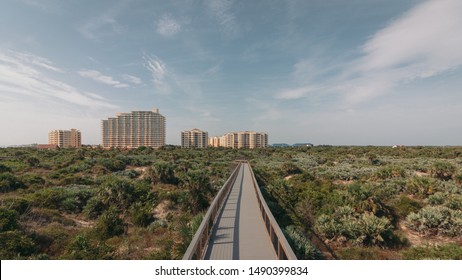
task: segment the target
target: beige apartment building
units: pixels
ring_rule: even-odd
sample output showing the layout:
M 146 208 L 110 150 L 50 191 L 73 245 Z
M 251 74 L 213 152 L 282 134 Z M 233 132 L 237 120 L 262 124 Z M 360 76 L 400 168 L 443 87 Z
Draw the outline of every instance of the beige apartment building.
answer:
M 222 136 L 217 136 L 209 138 L 209 144 L 214 147 L 242 148 L 250 149 L 257 148 L 264 148 L 268 146 L 268 133 L 263 133 L 251 131 L 244 131 L 242 132 L 234 132 L 228 133 Z
M 68 130 L 54 130 L 50 131 L 48 135 L 49 141 L 49 145 L 53 145 L 57 146 L 61 148 L 76 148 L 81 147 L 81 133 L 79 130 L 75 129 L 72 129 Z
M 101 129 L 102 127 L 102 144 L 104 148 L 118 147 L 125 148 L 135 148 L 143 146 L 157 148 L 164 146 L 166 138 L 165 117 L 159 113 L 159 110 L 155 108 L 151 111 L 133 111 L 129 113 L 117 113 L 115 117 L 109 118 L 106 120 L 102 120 Z
M 185 131 L 181 132 L 181 146 L 184 148 L 207 148 L 208 144 L 208 132 L 199 130 L 200 129 L 195 128 L 195 129 L 189 131 Z

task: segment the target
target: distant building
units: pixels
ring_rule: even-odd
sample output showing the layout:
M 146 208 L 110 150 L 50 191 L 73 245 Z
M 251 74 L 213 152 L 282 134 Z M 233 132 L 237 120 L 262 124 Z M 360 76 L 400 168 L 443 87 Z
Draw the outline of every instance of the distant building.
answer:
M 195 129 L 189 131 L 185 131 L 181 132 L 181 146 L 184 148 L 206 148 L 208 145 L 208 132 L 199 130 L 200 129 L 195 128 Z
M 42 150 L 54 150 L 60 148 L 57 145 L 53 144 L 37 144 L 36 147 L 37 149 Z
M 48 140 L 49 145 L 53 145 L 57 146 L 61 148 L 76 148 L 81 147 L 81 133 L 79 130 L 75 129 L 70 129 L 72 130 L 54 130 L 50 131 L 48 135 L 49 141 Z
M 264 148 L 268 146 L 268 134 L 264 133 L 249 131 L 245 131 L 241 132 L 231 132 L 219 137 L 211 137 L 208 142 L 214 147 L 242 148 L 252 149 L 255 148 Z
M 212 147 L 220 147 L 221 137 L 216 136 L 214 137 L 210 137 L 209 140 L 209 146 Z
M 143 146 L 157 148 L 164 146 L 166 137 L 165 121 L 165 117 L 160 114 L 158 109 L 154 109 L 151 111 L 133 111 L 130 113 L 117 113 L 116 118 L 109 118 L 106 120 L 102 120 L 101 126 L 102 132 L 102 146 L 105 148 L 117 147 L 126 148 L 137 148 Z
M 313 147 L 314 145 L 310 143 L 297 143 L 293 144 L 293 147 Z
M 274 147 L 289 147 L 290 145 L 286 143 L 275 143 L 270 146 Z

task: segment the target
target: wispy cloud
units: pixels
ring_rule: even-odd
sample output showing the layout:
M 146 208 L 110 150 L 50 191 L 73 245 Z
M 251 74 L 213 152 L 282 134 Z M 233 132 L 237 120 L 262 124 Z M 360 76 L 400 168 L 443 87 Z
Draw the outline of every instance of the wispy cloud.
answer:
M 139 85 L 142 84 L 142 80 L 138 77 L 131 75 L 127 74 L 123 74 L 122 77 L 125 80 L 130 83 L 135 85 Z
M 115 108 L 117 107 L 98 96 L 78 90 L 70 85 L 55 79 L 43 72 L 41 68 L 55 71 L 60 68 L 55 67 L 49 60 L 34 55 L 29 53 L 24 53 L 9 51 L 0 51 L 0 92 L 7 97 L 9 96 L 13 98 L 20 96 L 27 97 L 31 100 L 40 100 L 42 103 L 47 101 L 64 104 L 71 104 L 91 108 Z
M 165 14 L 157 21 L 156 26 L 156 32 L 161 35 L 167 37 L 171 37 L 178 33 L 181 29 L 181 24 L 177 21 L 173 19 L 171 15 L 167 14 Z
M 233 1 L 229 0 L 206 0 L 205 5 L 208 11 L 218 22 L 224 29 L 225 35 L 230 37 L 234 37 L 238 34 L 239 30 L 239 26 L 236 20 L 236 16 L 232 11 Z
M 158 89 L 160 93 L 166 94 L 170 93 L 170 85 L 166 82 L 167 70 L 166 64 L 160 59 L 157 57 L 146 54 L 143 55 L 144 63 L 145 68 L 151 73 L 152 79 L 154 86 Z
M 281 99 L 290 100 L 299 99 L 304 97 L 311 92 L 313 92 L 321 89 L 320 87 L 312 86 L 304 86 L 302 87 L 296 88 L 283 90 L 277 93 L 275 96 L 276 99 Z
M 124 11 L 129 3 L 129 1 L 119 1 L 110 8 L 99 15 L 95 17 L 87 19 L 80 24 L 77 28 L 77 31 L 82 34 L 85 38 L 98 41 L 103 37 L 118 35 L 124 33 L 126 29 L 120 24 L 117 20 L 118 15 Z
M 79 71 L 78 74 L 83 77 L 89 78 L 95 81 L 118 88 L 125 88 L 129 87 L 129 85 L 116 80 L 115 81 L 113 77 L 105 75 L 96 70 L 91 70 L 86 69 Z
M 362 48 L 363 55 L 350 70 L 352 76 L 358 76 L 363 78 L 352 80 L 352 85 L 348 92 L 348 100 L 352 102 L 360 102 L 386 93 L 390 89 L 400 84 L 412 81 L 416 79 L 423 79 L 438 75 L 462 65 L 462 36 L 457 36 L 462 28 L 462 2 L 457 0 L 441 0 L 437 1 L 428 1 L 415 7 L 403 16 L 375 34 L 372 38 L 365 43 Z
M 296 99 L 309 96 L 312 88 L 321 88 L 325 94 L 340 94 L 345 106 L 352 106 L 392 92 L 397 86 L 412 82 L 418 79 L 423 79 L 444 74 L 462 65 L 462 36 L 457 36 L 462 28 L 462 2 L 457 0 L 441 0 L 437 1 L 426 1 L 416 6 L 384 28 L 378 31 L 360 47 L 360 57 L 340 64 L 332 63 L 322 63 L 314 59 L 302 61 L 294 65 L 293 77 L 297 81 L 297 85 L 290 89 L 281 90 L 273 96 L 278 99 Z M 327 77 L 319 78 L 319 73 L 328 73 Z
M 15 58 L 21 60 L 22 62 L 29 63 L 34 65 L 39 66 L 48 70 L 51 70 L 57 72 L 64 73 L 64 70 L 61 69 L 57 67 L 49 60 L 43 57 L 29 53 L 15 53 Z

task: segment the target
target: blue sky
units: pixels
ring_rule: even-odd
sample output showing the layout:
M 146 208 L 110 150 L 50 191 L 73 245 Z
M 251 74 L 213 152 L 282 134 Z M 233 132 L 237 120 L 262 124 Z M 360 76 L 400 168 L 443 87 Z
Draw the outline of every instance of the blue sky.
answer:
M 315 144 L 354 145 L 462 145 L 462 35 L 462 1 L 458 0 L 287 0 L 269 1 L 205 0 L 201 1 L 101 0 L 3 0 L 0 13 L 0 145 L 46 143 L 48 130 L 77 128 L 81 130 L 84 144 L 100 144 L 100 121 L 121 112 L 158 108 L 167 119 L 167 144 L 180 144 L 180 131 L 197 128 L 208 131 L 211 137 L 231 131 L 251 130 L 268 132 L 270 143 L 311 142 Z

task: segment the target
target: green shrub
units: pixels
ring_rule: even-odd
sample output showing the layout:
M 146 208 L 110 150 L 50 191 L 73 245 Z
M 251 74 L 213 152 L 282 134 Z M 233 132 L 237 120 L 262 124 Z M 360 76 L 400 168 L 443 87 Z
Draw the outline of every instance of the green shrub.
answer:
M 462 236 L 462 211 L 458 210 L 453 210 L 448 208 L 444 206 L 426 206 L 416 213 L 412 213 L 407 216 L 406 221 L 407 226 L 412 229 L 418 232 L 430 235 L 435 235 Z
M 100 238 L 105 239 L 115 236 L 122 235 L 125 231 L 125 225 L 123 221 L 120 217 L 120 213 L 118 209 L 114 207 L 110 207 L 109 209 L 102 213 L 102 214 L 99 218 L 96 226 L 96 230 L 97 234 Z
M 422 207 L 420 203 L 418 201 L 408 197 L 409 196 L 401 195 L 400 197 L 392 202 L 392 206 L 393 208 L 400 217 L 405 217 L 409 215 L 411 213 L 419 211 Z
M 83 212 L 85 215 L 87 217 L 91 219 L 95 219 L 104 211 L 105 207 L 105 206 L 97 196 L 94 196 L 89 199 L 83 210 Z
M 318 232 L 323 236 L 329 239 L 350 241 L 358 245 L 363 245 L 386 244 L 386 241 L 390 240 L 392 235 L 392 227 L 390 222 L 387 218 L 383 217 L 380 218 L 370 213 L 357 214 L 351 207 L 345 206 L 337 209 L 334 215 L 322 215 L 317 219 L 315 227 Z
M 1 207 L 0 210 L 0 232 L 7 231 L 15 230 L 19 227 L 18 223 L 18 219 L 19 215 L 18 212 Z
M 152 212 L 152 207 L 148 205 L 143 204 L 140 202 L 137 202 L 133 203 L 130 209 L 130 214 L 132 222 L 137 226 L 144 227 L 148 226 L 150 224 L 154 221 L 154 218 Z
M 20 188 L 26 188 L 25 184 L 17 178 L 17 177 L 10 173 L 4 173 L 0 174 L 0 192 L 6 193 L 7 192 L 13 191 Z
M 81 260 L 93 260 L 108 259 L 112 259 L 113 252 L 113 248 L 109 247 L 105 243 L 91 238 L 89 233 L 81 233 L 76 236 L 73 241 L 70 242 L 68 246 L 65 254 L 63 257 L 64 259 Z
M 409 260 L 427 260 L 431 259 L 436 260 L 462 260 L 462 247 L 457 244 L 445 244 L 443 245 L 437 245 L 431 246 L 431 245 L 419 247 L 413 247 L 409 249 L 403 251 L 402 254 L 403 258 Z
M 8 231 L 0 232 L 0 257 L 2 260 L 9 259 L 22 259 L 30 256 L 36 251 L 35 245 L 32 239 L 20 231 L 16 230 Z
M 30 201 L 24 198 L 20 197 L 9 197 L 11 198 L 7 198 L 1 199 L 0 205 L 6 208 L 11 210 L 15 210 L 17 212 L 21 215 L 25 213 L 29 208 L 30 210 Z
M 445 180 L 445 181 L 450 180 L 451 180 L 457 169 L 454 165 L 448 162 L 435 162 L 431 168 L 431 172 L 432 176 L 438 179 Z
M 294 226 L 289 226 L 284 230 L 284 234 L 298 258 L 302 260 L 311 260 L 324 259 L 323 255 L 311 242 L 307 237 L 303 235 L 301 231 Z
M 444 203 L 447 198 L 447 195 L 441 192 L 436 192 L 436 193 L 428 197 L 427 200 L 430 205 L 440 205 Z

